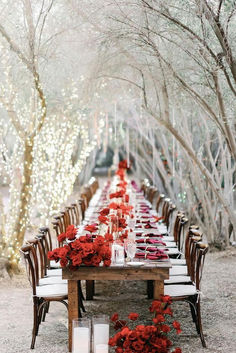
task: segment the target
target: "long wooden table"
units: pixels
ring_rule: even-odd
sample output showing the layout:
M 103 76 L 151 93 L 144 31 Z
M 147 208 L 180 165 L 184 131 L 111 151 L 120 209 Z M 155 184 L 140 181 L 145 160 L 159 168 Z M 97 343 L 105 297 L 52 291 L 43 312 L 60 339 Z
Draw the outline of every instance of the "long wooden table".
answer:
M 126 265 L 122 266 L 98 267 L 80 267 L 75 271 L 71 271 L 67 268 L 63 268 L 62 275 L 63 279 L 68 279 L 68 325 L 69 347 L 69 352 L 72 352 L 72 320 L 79 317 L 79 311 L 78 302 L 79 304 L 78 280 L 116 280 L 150 280 L 154 281 L 154 290 L 153 295 L 154 299 L 159 299 L 164 293 L 164 280 L 169 278 L 169 270 L 171 267 L 170 261 L 164 262 L 151 262 L 144 260 L 144 265 L 140 266 L 132 266 Z

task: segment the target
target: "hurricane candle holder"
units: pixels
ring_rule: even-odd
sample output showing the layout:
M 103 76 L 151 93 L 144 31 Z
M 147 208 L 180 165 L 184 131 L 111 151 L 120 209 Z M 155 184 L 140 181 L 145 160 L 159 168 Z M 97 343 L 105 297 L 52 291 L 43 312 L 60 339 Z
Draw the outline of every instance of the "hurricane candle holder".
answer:
M 101 315 L 99 316 L 94 316 L 92 320 L 93 324 L 93 353 L 108 353 L 109 330 L 109 316 L 107 315 Z
M 72 343 L 72 353 L 90 353 L 90 346 L 91 346 L 90 342 L 91 336 L 91 320 L 89 319 L 74 319 L 72 323 L 73 330 Z

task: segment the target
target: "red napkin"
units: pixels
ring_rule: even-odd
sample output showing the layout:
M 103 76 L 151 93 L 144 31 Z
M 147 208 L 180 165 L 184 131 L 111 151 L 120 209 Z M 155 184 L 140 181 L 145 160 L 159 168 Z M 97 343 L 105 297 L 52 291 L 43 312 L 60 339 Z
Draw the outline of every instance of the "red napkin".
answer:
M 163 242 L 159 240 L 153 239 L 148 239 L 147 238 L 146 243 L 151 244 L 160 244 L 164 246 L 166 246 L 166 243 Z
M 168 255 L 160 253 L 154 253 L 152 254 L 148 254 L 147 253 L 146 258 L 152 260 L 157 260 L 168 259 Z M 141 253 L 136 253 L 135 257 L 138 258 L 145 258 L 145 253 L 143 253 L 139 252 Z

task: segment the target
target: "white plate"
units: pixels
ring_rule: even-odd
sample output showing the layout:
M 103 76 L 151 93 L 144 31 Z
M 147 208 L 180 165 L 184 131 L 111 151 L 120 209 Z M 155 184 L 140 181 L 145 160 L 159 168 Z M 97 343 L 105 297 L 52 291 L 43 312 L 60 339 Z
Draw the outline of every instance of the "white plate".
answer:
M 129 266 L 137 266 L 135 267 L 140 266 L 144 265 L 144 262 L 127 262 L 126 264 Z

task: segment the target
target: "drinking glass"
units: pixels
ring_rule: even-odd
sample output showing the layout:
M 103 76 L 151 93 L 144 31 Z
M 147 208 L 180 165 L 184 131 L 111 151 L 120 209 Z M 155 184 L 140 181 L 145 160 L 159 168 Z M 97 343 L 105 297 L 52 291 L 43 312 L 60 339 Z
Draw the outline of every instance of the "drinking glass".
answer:
M 127 244 L 127 256 L 130 258 L 131 262 L 132 262 L 135 256 L 136 252 L 136 242 L 134 240 L 128 239 Z

